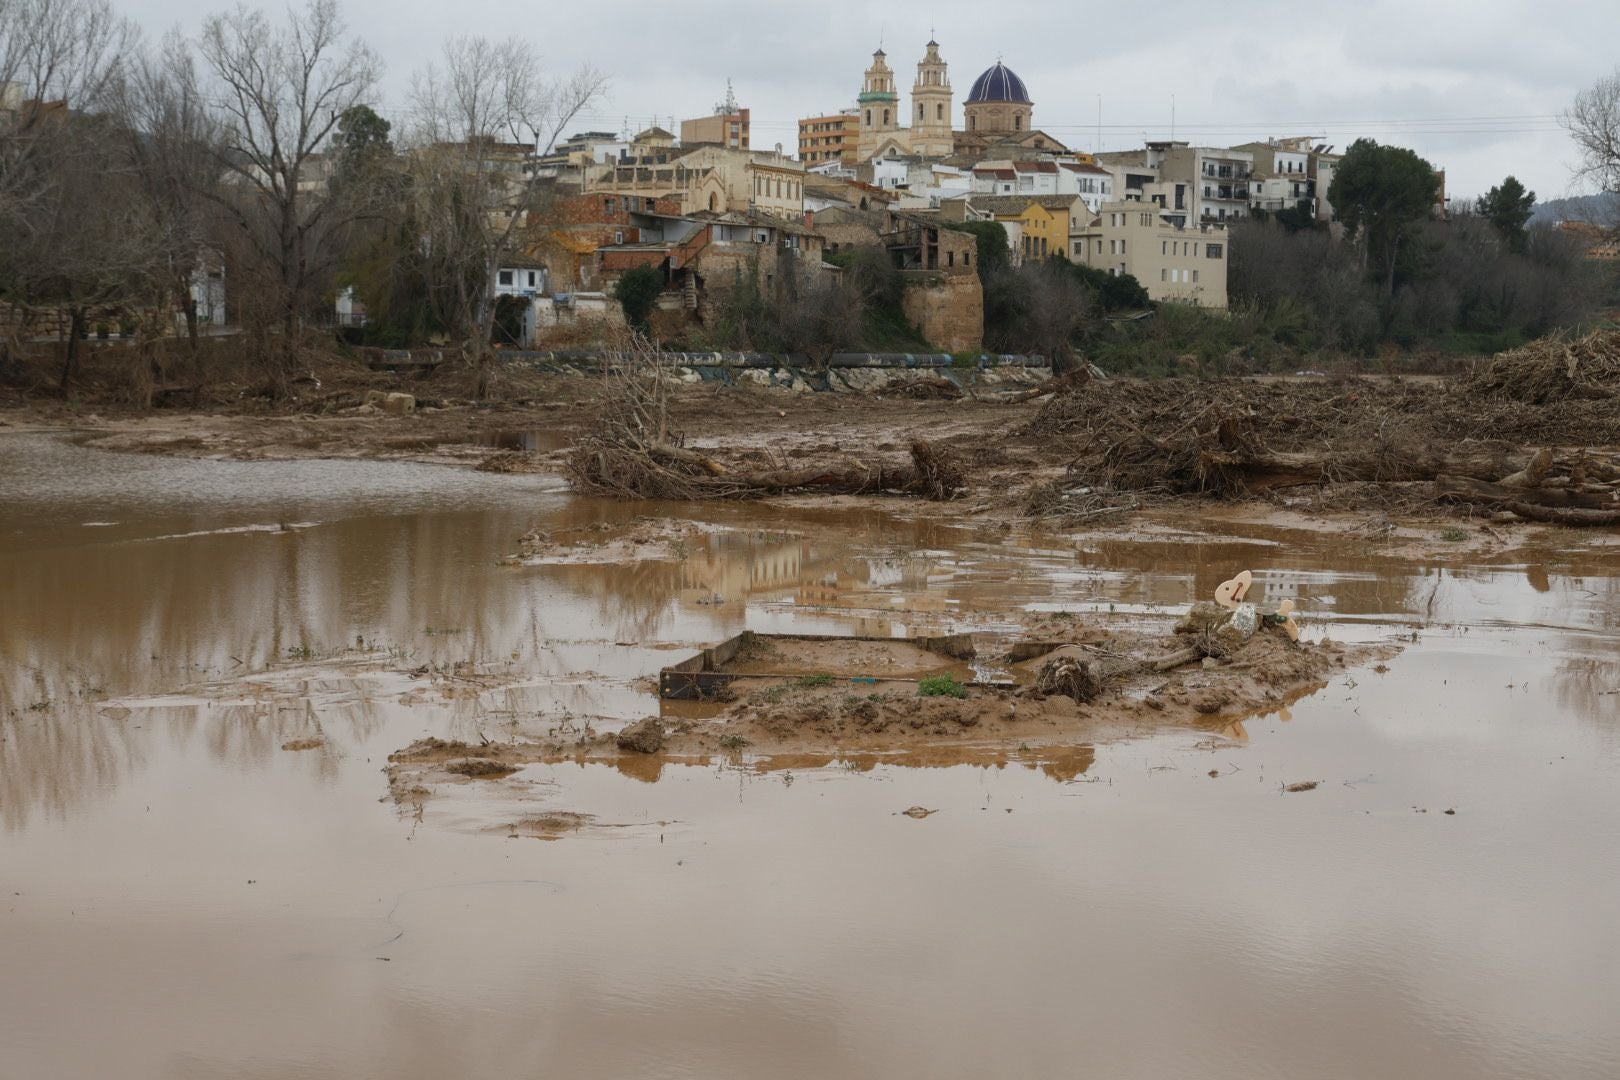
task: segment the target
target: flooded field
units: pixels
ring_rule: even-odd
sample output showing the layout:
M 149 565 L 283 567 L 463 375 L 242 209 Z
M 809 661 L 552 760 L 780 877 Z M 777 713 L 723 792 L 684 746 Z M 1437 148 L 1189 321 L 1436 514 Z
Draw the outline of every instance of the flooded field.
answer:
M 1398 558 L 1357 534 L 1174 524 L 1145 531 L 1064 536 L 959 527 L 893 513 L 782 506 L 632 507 L 573 499 L 555 478 L 368 461 L 200 461 L 89 451 L 48 435 L 2 435 L 0 455 L 0 1077 L 886 1077 L 1091 1075 L 1113 1077 L 1612 1077 L 1620 1073 L 1620 857 L 1620 550 L 1571 533 L 1571 546 L 1499 557 Z M 390 797 L 388 756 L 425 737 L 481 744 L 546 730 L 611 729 L 658 711 L 657 670 L 741 631 L 886 636 L 1004 630 L 1032 611 L 1162 622 L 1246 567 L 1271 599 L 1296 598 L 1310 638 L 1400 645 L 1385 663 L 1337 672 L 1323 687 L 1271 713 L 1061 745 L 789 755 L 539 763 L 411 805 Z M 693 526 L 642 562 L 510 558 L 525 532 L 617 531 L 668 514 Z

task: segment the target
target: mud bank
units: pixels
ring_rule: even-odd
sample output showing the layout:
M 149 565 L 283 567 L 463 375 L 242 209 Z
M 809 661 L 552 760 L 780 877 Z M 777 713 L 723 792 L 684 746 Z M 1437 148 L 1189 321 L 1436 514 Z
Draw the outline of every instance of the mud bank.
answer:
M 1006 758 L 1014 754 L 1057 760 L 1077 747 L 1176 730 L 1202 732 L 1215 740 L 1241 739 L 1245 720 L 1286 709 L 1347 670 L 1377 667 L 1401 651 L 1397 640 L 1345 645 L 1327 638 L 1292 643 L 1280 629 L 1263 629 L 1229 655 L 1156 671 L 1152 664 L 1180 646 L 1162 619 L 1150 630 L 1138 620 L 1082 620 L 1069 615 L 1025 617 L 1025 632 L 1014 637 L 978 636 L 977 671 L 993 675 L 1000 686 L 953 675 L 965 662 L 918 659 L 904 641 L 837 643 L 802 656 L 787 643 L 766 645 L 775 655 L 741 655 L 737 670 L 777 673 L 738 679 L 719 702 L 664 702 L 660 713 L 608 732 L 567 724 L 477 745 L 427 738 L 389 756 L 389 792 L 400 805 L 420 806 L 449 785 L 508 780 L 521 791 L 521 769 L 540 763 L 601 761 L 656 775 L 664 762 L 748 761 L 769 768 L 783 760 Z M 1081 699 L 1041 689 L 1037 675 L 1056 657 L 1081 658 L 1101 671 L 1099 687 Z M 1032 632 L 1059 647 L 1029 660 L 1007 647 Z M 867 672 L 853 677 L 828 668 Z

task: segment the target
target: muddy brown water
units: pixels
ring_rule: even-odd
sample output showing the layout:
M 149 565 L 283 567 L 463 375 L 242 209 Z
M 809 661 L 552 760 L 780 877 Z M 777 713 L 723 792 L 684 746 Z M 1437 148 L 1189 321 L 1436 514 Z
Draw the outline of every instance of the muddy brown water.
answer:
M 877 513 L 713 506 L 697 516 L 735 529 L 691 540 L 677 561 L 628 566 L 500 564 L 527 528 L 565 529 L 661 511 L 574 501 L 552 479 L 371 462 L 196 462 L 95 452 L 43 435 L 0 440 L 0 1077 L 1019 1076 L 1612 1077 L 1620 1073 L 1620 863 L 1612 840 L 1620 809 L 1620 557 L 1597 550 L 1474 563 L 1397 562 L 1364 540 L 1259 530 L 1067 539 L 964 530 Z M 1297 595 L 1316 635 L 1418 638 L 1382 672 L 1353 670 L 1285 711 L 1232 726 L 1026 754 L 1010 748 L 884 757 L 535 766 L 503 785 L 468 783 L 414 815 L 386 800 L 386 755 L 419 737 L 470 738 L 548 722 L 611 725 L 657 709 L 644 679 L 665 662 L 744 629 L 879 635 L 997 627 L 1009 611 L 1038 606 L 1154 619 L 1251 565 L 1269 596 Z M 406 704 L 397 667 L 463 659 L 514 674 L 498 691 Z

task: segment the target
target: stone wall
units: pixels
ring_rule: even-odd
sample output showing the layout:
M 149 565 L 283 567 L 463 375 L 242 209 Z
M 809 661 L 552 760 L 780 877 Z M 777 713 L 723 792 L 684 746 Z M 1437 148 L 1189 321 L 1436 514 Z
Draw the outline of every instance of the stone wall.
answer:
M 982 287 L 976 273 L 964 274 L 930 274 L 924 279 L 908 280 L 903 295 L 903 310 L 909 322 L 935 347 L 951 353 L 975 351 L 982 347 L 984 313 Z

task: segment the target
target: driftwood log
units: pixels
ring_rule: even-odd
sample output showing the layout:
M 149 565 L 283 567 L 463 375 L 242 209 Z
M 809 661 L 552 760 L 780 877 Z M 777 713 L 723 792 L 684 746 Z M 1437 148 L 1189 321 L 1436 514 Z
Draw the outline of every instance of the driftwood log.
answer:
M 1443 475 L 1494 481 L 1512 474 L 1525 472 L 1531 465 L 1534 454 L 1511 445 L 1490 443 L 1453 451 L 1409 450 L 1396 454 L 1357 450 L 1310 452 L 1205 449 L 1200 452 L 1200 465 L 1207 475 L 1220 478 L 1228 485 L 1240 485 L 1253 492 L 1275 488 L 1348 481 L 1399 482 L 1434 480 Z
M 950 498 L 960 487 L 959 478 L 952 475 L 930 443 L 918 439 L 911 445 L 912 465 L 906 466 L 878 463 L 869 464 L 853 459 L 801 468 L 752 471 L 735 470 L 696 451 L 662 444 L 649 445 L 645 451 L 654 461 L 691 467 L 736 489 L 739 494 L 767 494 L 805 490 L 839 494 L 896 493 L 920 494 L 937 499 Z
M 1284 487 L 1350 481 L 1390 483 L 1431 481 L 1436 499 L 1506 511 L 1528 521 L 1581 526 L 1620 526 L 1620 466 L 1584 450 L 1562 455 L 1550 448 L 1530 449 L 1495 443 L 1482 444 L 1444 450 L 1406 449 L 1400 453 L 1363 451 L 1290 452 L 1206 449 L 1199 452 L 1199 468 L 1215 488 L 1257 492 Z

